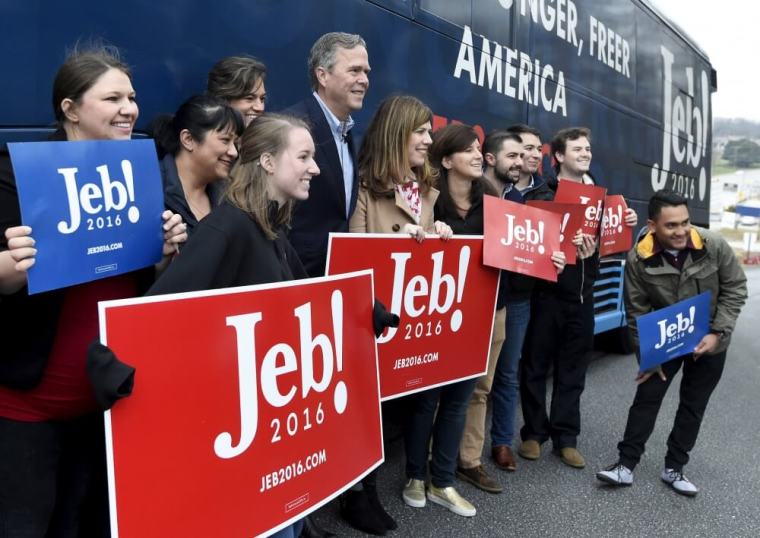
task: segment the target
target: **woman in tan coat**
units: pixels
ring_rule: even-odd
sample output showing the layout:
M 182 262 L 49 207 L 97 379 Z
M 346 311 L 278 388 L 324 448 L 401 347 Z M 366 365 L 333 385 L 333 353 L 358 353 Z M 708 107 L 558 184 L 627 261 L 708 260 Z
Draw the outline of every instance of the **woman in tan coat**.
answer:
M 443 222 L 434 222 L 433 211 L 438 192 L 434 187 L 437 175 L 428 160 L 428 150 L 431 144 L 432 111 L 415 97 L 399 95 L 387 98 L 381 103 L 368 128 L 363 140 L 358 159 L 358 174 L 360 182 L 356 208 L 349 222 L 349 231 L 356 233 L 406 233 L 421 243 L 427 234 L 436 234 L 446 241 L 452 236 L 451 228 Z M 377 495 L 375 470 L 341 498 L 341 515 L 352 526 L 367 533 L 381 535 L 397 528 L 396 522 L 383 508 Z
M 431 134 L 432 111 L 424 104 L 413 96 L 397 95 L 384 100 L 370 123 L 359 153 L 358 170 L 360 185 L 356 208 L 348 225 L 351 232 L 372 233 L 407 233 L 421 242 L 427 234 L 439 234 L 444 240 L 452 236 L 451 230 L 444 222 L 434 222 L 433 211 L 438 192 L 434 187 L 437 174 L 428 161 L 428 149 L 432 143 Z

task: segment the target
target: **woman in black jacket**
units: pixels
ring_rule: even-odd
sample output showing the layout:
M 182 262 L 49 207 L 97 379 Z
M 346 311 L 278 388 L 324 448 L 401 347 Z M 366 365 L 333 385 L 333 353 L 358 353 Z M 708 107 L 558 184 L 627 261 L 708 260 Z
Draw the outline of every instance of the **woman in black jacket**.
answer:
M 244 128 L 243 120 L 240 114 L 223 100 L 210 95 L 198 95 L 190 98 L 181 105 L 173 116 L 169 115 L 161 116 L 154 121 L 151 127 L 161 159 L 160 166 L 164 188 L 165 208 L 181 215 L 188 228 L 188 234 L 192 234 L 195 227 L 219 202 L 224 189 L 224 183 L 238 157 L 236 143 Z
M 191 239 L 162 276 L 149 291 L 149 295 L 278 282 L 307 277 L 306 273 L 286 237 L 286 231 L 295 201 L 308 198 L 310 179 L 320 172 L 314 160 L 314 144 L 306 124 L 295 118 L 282 115 L 269 114 L 257 119 L 241 138 L 239 161 L 232 171 L 229 184 L 220 205 L 200 222 Z
M 306 272 L 286 237 L 285 230 L 289 223 L 294 202 L 308 198 L 310 179 L 320 173 L 314 158 L 314 144 L 306 124 L 299 119 L 273 114 L 257 118 L 241 137 L 240 158 L 232 172 L 230 182 L 221 204 L 200 222 L 186 247 L 149 291 L 150 295 L 286 281 L 306 277 Z M 301 521 L 275 534 L 284 538 L 295 538 L 300 535 Z

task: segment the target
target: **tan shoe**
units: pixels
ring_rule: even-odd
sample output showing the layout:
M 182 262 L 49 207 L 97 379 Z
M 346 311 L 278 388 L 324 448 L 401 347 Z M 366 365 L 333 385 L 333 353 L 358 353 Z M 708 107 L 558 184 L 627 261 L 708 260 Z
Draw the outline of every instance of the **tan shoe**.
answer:
M 560 458 L 562 462 L 571 467 L 581 469 L 585 467 L 585 460 L 578 450 L 573 447 L 564 447 L 559 450 Z
M 539 459 L 541 452 L 541 448 L 539 443 L 535 440 L 530 439 L 522 442 L 518 450 L 518 453 L 522 458 L 530 460 L 535 460 Z
M 476 508 L 468 501 L 461 496 L 454 487 L 450 486 L 442 488 L 437 488 L 431 483 L 427 492 L 427 497 L 430 501 L 445 507 L 454 513 L 466 517 L 472 517 L 476 515 Z

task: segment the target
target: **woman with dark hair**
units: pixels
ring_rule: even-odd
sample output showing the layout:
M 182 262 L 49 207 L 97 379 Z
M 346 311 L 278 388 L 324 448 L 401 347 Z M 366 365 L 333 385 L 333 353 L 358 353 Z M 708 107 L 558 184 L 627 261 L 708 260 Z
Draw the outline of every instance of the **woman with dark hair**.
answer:
M 407 483 L 403 493 L 404 502 L 411 507 L 424 507 L 426 498 L 462 516 L 469 517 L 476 515 L 476 508 L 458 493 L 454 486 L 458 449 L 463 430 L 467 406 L 477 379 L 470 379 L 426 390 L 411 397 L 410 414 L 405 437 Z M 437 171 L 439 194 L 435 204 L 434 217 L 448 225 L 454 233 L 482 234 L 482 196 L 489 189 L 482 179 L 482 157 L 477 136 L 471 128 L 463 125 L 451 125 L 435 133 L 430 150 L 430 164 Z M 481 207 L 479 224 L 464 220 L 469 205 Z M 431 477 L 426 496 L 425 487 L 429 454 L 431 455 L 429 467 Z
M 207 92 L 212 95 L 225 100 L 234 108 L 242 114 L 246 126 L 255 118 L 263 114 L 265 110 L 266 94 L 265 84 L 266 70 L 265 64 L 252 56 L 244 55 L 226 57 L 214 65 L 208 75 Z
M 278 114 L 268 114 L 257 119 L 243 134 L 240 141 L 240 157 L 232 172 L 221 202 L 198 226 L 182 252 L 149 291 L 149 295 L 211 289 L 285 281 L 306 277 L 306 273 L 286 237 L 286 232 L 296 200 L 308 199 L 311 178 L 320 172 L 313 158 L 314 146 L 308 127 L 300 119 Z
M 188 234 L 192 233 L 198 222 L 216 206 L 224 189 L 223 181 L 228 178 L 230 171 L 238 156 L 236 143 L 244 128 L 242 117 L 223 100 L 210 95 L 198 95 L 188 99 L 180 106 L 174 116 L 162 116 L 153 122 L 152 129 L 159 153 L 163 157 L 160 164 L 164 187 L 165 207 L 181 215 L 188 228 Z
M 4 330 L 3 355 L 0 364 L 0 524 L 4 536 L 45 537 L 108 536 L 107 495 L 105 480 L 105 453 L 102 409 L 110 404 L 96 397 L 97 381 L 90 374 L 88 348 L 98 334 L 98 301 L 137 296 L 142 292 L 146 271 L 139 271 L 30 296 L 26 288 L 28 268 L 35 263 L 36 250 L 31 228 L 22 225 L 15 181 L 6 151 L 0 157 L 0 324 Z M 53 107 L 58 127 L 51 140 L 129 140 L 139 112 L 129 70 L 112 50 L 104 48 L 71 54 L 57 72 L 53 87 Z M 164 267 L 178 244 L 187 238 L 180 216 L 164 211 Z M 116 388 L 129 390 L 133 370 L 117 363 Z M 34 338 L 23 338 L 33 330 Z

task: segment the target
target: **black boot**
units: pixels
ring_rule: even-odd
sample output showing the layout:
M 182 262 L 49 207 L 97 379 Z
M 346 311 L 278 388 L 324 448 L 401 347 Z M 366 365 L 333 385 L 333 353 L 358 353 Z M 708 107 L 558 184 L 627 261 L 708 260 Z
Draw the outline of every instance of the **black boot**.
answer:
M 398 526 L 395 520 L 387 512 L 382 505 L 379 499 L 376 488 L 372 486 L 367 487 L 365 484 L 365 489 L 369 503 L 369 504 L 375 513 L 385 526 L 387 530 L 396 530 Z
M 352 527 L 363 532 L 374 535 L 383 536 L 387 533 L 387 527 L 373 508 L 366 491 L 364 490 L 359 491 L 349 490 L 340 497 L 340 516 Z
M 307 516 L 304 520 L 303 528 L 300 534 L 300 538 L 326 538 L 335 537 L 336 534 L 320 527 L 312 517 L 313 516 Z

